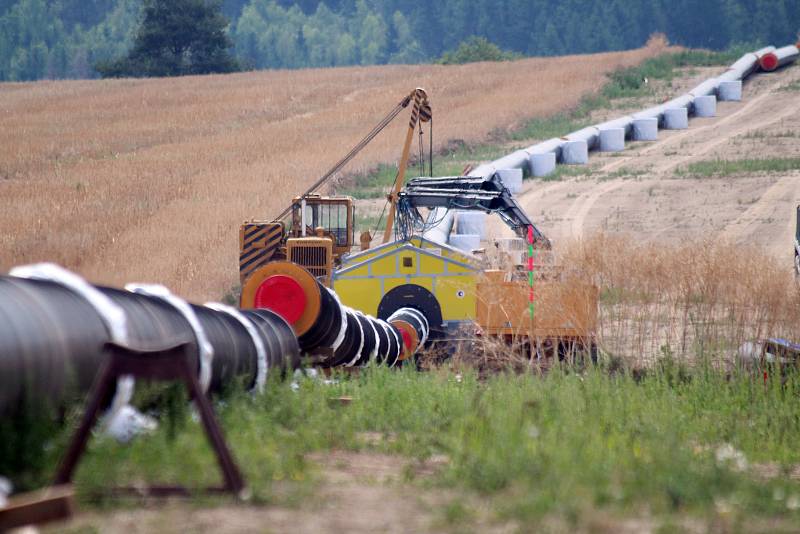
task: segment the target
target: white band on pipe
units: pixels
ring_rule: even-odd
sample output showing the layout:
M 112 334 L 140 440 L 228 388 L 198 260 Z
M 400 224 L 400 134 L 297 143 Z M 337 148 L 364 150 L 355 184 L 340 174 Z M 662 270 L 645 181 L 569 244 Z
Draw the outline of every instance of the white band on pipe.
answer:
M 374 361 L 377 357 L 379 353 L 381 344 L 380 340 L 380 336 L 378 335 L 378 331 L 375 325 L 377 323 L 377 319 L 370 315 L 366 315 L 375 334 L 376 343 L 374 348 L 370 356 L 370 361 Z
M 380 319 L 376 319 L 376 324 L 380 326 L 383 330 L 386 336 L 387 340 L 387 345 L 384 350 L 380 355 L 382 355 L 384 362 L 388 356 L 391 349 L 391 335 L 389 331 L 388 324 L 384 321 Z
M 200 365 L 199 381 L 203 392 L 207 392 L 211 381 L 212 363 L 214 350 L 196 314 L 187 301 L 171 293 L 169 289 L 164 286 L 156 284 L 143 284 L 131 283 L 124 286 L 127 291 L 160 299 L 170 305 L 184 317 L 194 332 L 198 346 Z
M 91 305 L 101 318 L 107 328 L 112 342 L 122 347 L 128 347 L 129 341 L 126 316 L 124 310 L 98 289 L 88 283 L 81 277 L 53 263 L 41 263 L 37 264 L 16 267 L 9 272 L 10 276 L 27 279 L 49 281 L 56 283 L 68 289 L 81 297 Z
M 424 346 L 429 333 L 429 324 L 423 313 L 414 308 L 406 307 L 397 310 L 386 320 L 390 323 L 399 318 L 398 316 L 405 313 L 414 316 L 418 321 L 422 329 L 419 333 L 418 348 Z
M 402 340 L 396 328 L 391 325 L 385 321 L 381 321 L 387 333 L 392 335 L 395 339 L 397 343 L 398 351 L 396 357 L 391 365 L 394 366 L 400 359 L 402 351 Z M 391 349 L 391 342 L 388 348 Z M 388 351 L 387 354 L 388 357 Z
M 331 347 L 334 352 L 337 350 L 344 340 L 347 328 L 347 319 L 345 309 L 336 293 L 327 287 L 325 288 L 334 299 L 339 309 L 341 316 L 341 324 L 339 332 Z
M 397 356 L 392 366 L 396 365 L 398 361 L 400 361 L 402 356 L 403 350 L 403 341 L 401 336 L 398 330 L 393 326 L 387 324 L 387 328 L 392 332 L 394 336 L 397 341 L 398 351 Z
M 98 289 L 76 274 L 52 263 L 40 263 L 13 268 L 9 273 L 10 276 L 26 279 L 48 281 L 53 282 L 69 290 L 80 297 L 90 305 L 100 317 L 108 332 L 110 339 L 114 344 L 124 348 L 129 348 L 130 342 L 127 324 L 127 319 L 124 309 L 115 303 Z M 123 375 L 118 378 L 115 393 L 105 417 L 106 421 L 112 421 L 115 415 L 120 409 L 129 404 L 132 398 L 135 382 L 131 375 Z
M 348 367 L 352 367 L 357 363 L 360 358 L 361 354 L 364 344 L 364 331 L 360 321 L 358 319 L 359 315 L 364 316 L 360 311 L 353 310 L 351 307 L 347 309 L 352 312 L 356 315 L 356 322 L 358 326 L 361 335 L 360 339 L 360 343 L 358 349 L 355 353 L 355 355 L 351 361 L 344 366 Z
M 414 308 L 405 308 L 406 311 L 415 316 L 419 320 L 421 325 L 423 329 L 419 342 L 419 346 L 422 347 L 428 339 L 430 326 L 427 319 L 423 313 L 418 310 Z
M 250 336 L 256 349 L 257 361 L 257 372 L 253 392 L 262 393 L 267 377 L 268 370 L 266 349 L 256 326 L 237 309 L 221 303 L 213 302 L 209 302 L 204 305 L 211 309 L 228 314 L 242 324 Z

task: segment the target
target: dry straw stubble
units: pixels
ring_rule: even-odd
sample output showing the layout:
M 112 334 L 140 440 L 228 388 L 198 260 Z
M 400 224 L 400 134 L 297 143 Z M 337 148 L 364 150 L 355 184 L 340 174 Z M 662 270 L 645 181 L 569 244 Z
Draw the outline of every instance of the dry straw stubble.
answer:
M 192 300 L 217 299 L 237 280 L 237 227 L 246 217 L 273 217 L 288 201 L 332 165 L 398 101 L 417 85 L 427 88 L 434 108 L 437 147 L 455 138 L 475 143 L 486 138 L 493 129 L 512 127 L 527 118 L 549 114 L 576 104 L 583 95 L 597 89 L 607 72 L 635 64 L 662 51 L 661 43 L 627 52 L 454 66 L 391 66 L 261 72 L 171 79 L 44 82 L 0 85 L 0 199 L 0 269 L 36 261 L 55 261 L 83 274 L 93 281 L 118 285 L 131 281 L 161 282 Z M 397 161 L 406 120 L 399 120 L 371 144 L 349 170 L 367 169 L 379 163 Z

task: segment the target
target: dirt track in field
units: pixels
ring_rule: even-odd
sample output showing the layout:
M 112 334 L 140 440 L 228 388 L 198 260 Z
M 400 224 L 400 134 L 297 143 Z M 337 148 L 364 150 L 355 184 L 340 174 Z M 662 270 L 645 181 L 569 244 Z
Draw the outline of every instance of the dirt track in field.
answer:
M 188 532 L 215 532 L 227 534 L 256 532 L 271 533 L 298 532 L 307 533 L 380 532 L 384 533 L 437 532 L 448 529 L 444 509 L 451 502 L 460 502 L 472 510 L 470 530 L 493 533 L 513 532 L 513 525 L 490 523 L 488 506 L 473 498 L 439 488 L 426 488 L 419 484 L 409 484 L 408 477 L 423 479 L 442 467 L 442 460 L 434 457 L 423 463 L 396 456 L 366 452 L 331 451 L 330 453 L 313 455 L 308 459 L 319 467 L 318 480 L 312 495 L 303 495 L 297 504 L 290 500 L 269 505 L 220 503 L 216 506 L 194 506 L 184 501 L 158 502 L 128 510 L 117 510 L 110 513 L 85 513 L 55 530 L 82 531 L 92 530 L 112 534 L 129 534 L 151 532 L 175 533 Z
M 676 131 L 659 130 L 659 141 L 648 143 L 628 143 L 625 151 L 617 153 L 591 153 L 587 174 L 550 182 L 537 180 L 527 181 L 520 198 L 522 205 L 544 232 L 558 244 L 587 237 L 598 231 L 629 236 L 636 241 L 672 241 L 715 237 L 736 243 L 757 242 L 780 261 L 790 265 L 791 241 L 794 230 L 794 207 L 800 200 L 800 171 L 750 173 L 713 177 L 694 177 L 680 174 L 690 163 L 715 159 L 730 160 L 770 158 L 796 158 L 800 156 L 800 93 L 797 89 L 800 68 L 792 67 L 778 72 L 756 74 L 745 84 L 742 102 L 719 102 L 716 118 L 692 118 L 688 130 Z M 716 74 L 720 69 L 704 69 L 680 81 L 672 91 L 675 96 L 698 81 Z M 600 119 L 620 116 L 632 109 L 607 112 Z M 505 230 L 493 224 L 495 235 L 505 235 Z

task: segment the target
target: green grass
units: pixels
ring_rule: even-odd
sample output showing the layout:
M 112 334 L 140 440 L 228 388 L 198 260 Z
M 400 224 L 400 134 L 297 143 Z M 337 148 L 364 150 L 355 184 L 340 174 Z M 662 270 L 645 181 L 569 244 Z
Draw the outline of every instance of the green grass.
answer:
M 786 172 L 800 169 L 800 158 L 766 158 L 760 159 L 722 160 L 711 160 L 696 162 L 676 171 L 677 175 L 693 177 L 701 177 L 724 176 L 746 173 L 773 172 Z
M 541 178 L 542 181 L 559 181 L 568 177 L 592 177 L 593 171 L 591 167 L 587 165 L 557 165 L 555 171 Z
M 615 171 L 608 173 L 605 177 L 605 179 L 628 178 L 637 178 L 648 175 L 650 171 L 645 169 L 634 169 L 626 167 L 623 167 Z
M 800 462 L 797 376 L 789 380 L 784 388 L 742 375 L 727 380 L 722 374 L 702 367 L 692 372 L 668 360 L 642 379 L 593 371 L 582 375 L 555 371 L 544 377 L 501 374 L 482 382 L 468 372 L 460 379 L 447 372 L 420 373 L 410 370 L 370 369 L 356 377 L 342 377 L 332 386 L 305 378 L 295 393 L 286 382 L 274 380 L 260 397 L 236 394 L 219 408 L 226 435 L 258 502 L 283 502 L 288 494 L 299 500 L 312 496 L 318 473 L 305 455 L 330 449 L 373 450 L 400 455 L 412 462 L 443 454 L 450 460 L 430 484 L 487 499 L 496 517 L 526 523 L 550 516 L 574 518 L 593 508 L 624 514 L 646 509 L 659 516 L 679 514 L 708 517 L 720 501 L 733 503 L 740 517 L 794 517 L 800 521 L 799 512 L 788 509 L 786 499 L 800 495 L 800 484 L 784 475 L 771 479 L 758 478 L 756 463 L 777 463 L 784 474 Z M 217 482 L 217 468 L 197 424 L 187 416 L 172 440 L 165 428 L 126 447 L 104 439 L 94 443 L 78 474 L 78 486 L 83 496 L 114 483 L 137 481 L 207 484 Z M 728 450 L 740 451 L 749 466 L 740 471 L 740 459 L 717 458 Z M 463 521 L 464 511 L 457 507 L 443 511 L 450 522 Z M 344 394 L 353 398 L 351 405 L 334 407 L 327 400 Z M 359 437 L 363 432 L 380 433 L 392 439 L 366 442 Z
M 756 130 L 747 133 L 740 138 L 744 139 L 761 140 L 771 138 L 793 138 L 798 137 L 798 133 L 791 130 L 775 131 Z

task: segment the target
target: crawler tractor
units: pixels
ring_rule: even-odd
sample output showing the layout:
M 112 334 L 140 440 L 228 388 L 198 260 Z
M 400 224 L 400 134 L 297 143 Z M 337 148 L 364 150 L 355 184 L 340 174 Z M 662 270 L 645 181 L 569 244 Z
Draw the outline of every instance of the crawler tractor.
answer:
M 304 270 L 323 285 L 333 289 L 343 305 L 384 320 L 400 309 L 414 308 L 424 315 L 431 328 L 431 339 L 448 339 L 467 331 L 513 342 L 528 349 L 532 358 L 567 357 L 572 353 L 595 354 L 594 337 L 597 319 L 597 288 L 582 280 L 566 279 L 551 266 L 538 265 L 529 271 L 517 261 L 491 267 L 482 251 L 461 250 L 447 243 L 448 229 L 434 237 L 437 219 L 451 210 L 479 211 L 499 216 L 519 237 L 529 241 L 536 254 L 549 251 L 550 242 L 525 213 L 496 174 L 487 178 L 466 177 L 416 178 L 403 185 L 414 130 L 432 117 L 425 90 L 417 89 L 401 101 L 353 150 L 274 220 L 245 222 L 240 231 L 241 307 L 269 308 L 284 316 L 302 337 L 310 317 L 320 310 L 308 310 L 304 295 L 313 289 Z M 367 233 L 360 235 L 360 250 L 355 250 L 354 205 L 351 197 L 319 195 L 316 191 L 336 173 L 396 115 L 413 102 L 411 117 L 394 186 L 387 198 L 389 209 L 383 243 L 371 249 L 372 236 Z

